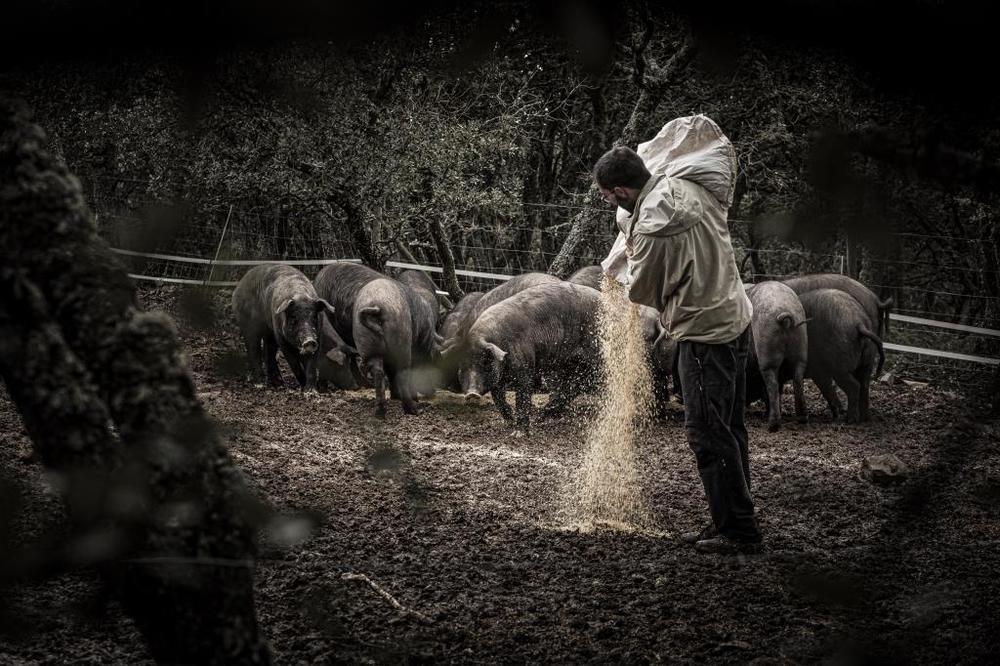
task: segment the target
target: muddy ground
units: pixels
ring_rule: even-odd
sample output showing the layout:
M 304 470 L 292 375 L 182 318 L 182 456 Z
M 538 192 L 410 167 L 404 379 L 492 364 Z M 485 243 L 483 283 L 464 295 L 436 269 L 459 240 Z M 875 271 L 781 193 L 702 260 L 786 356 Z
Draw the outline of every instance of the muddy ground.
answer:
M 708 518 L 692 455 L 685 444 L 681 405 L 638 437 L 638 455 L 654 531 L 582 530 L 566 521 L 563 496 L 583 455 L 582 445 L 595 398 L 580 399 L 565 418 L 536 422 L 530 438 L 514 439 L 490 403 L 473 404 L 446 392 L 422 402 L 423 414 L 408 418 L 395 403 L 384 421 L 376 420 L 371 392 L 314 395 L 252 388 L 231 372 L 235 338 L 225 317 L 213 330 L 199 330 L 177 319 L 204 404 L 225 430 L 234 459 L 256 491 L 289 516 L 309 515 L 316 525 L 297 545 L 283 546 L 275 535 L 264 539 L 255 579 L 260 619 L 279 663 L 561 663 L 950 664 L 1000 663 L 998 575 L 1000 571 L 1000 424 L 975 416 L 986 409 L 974 399 L 926 385 L 873 385 L 874 422 L 858 426 L 831 422 L 819 393 L 809 385 L 810 423 L 794 424 L 788 395 L 784 427 L 769 434 L 759 404 L 749 412 L 754 496 L 768 549 L 750 559 L 698 554 L 675 538 Z M 98 600 L 93 574 L 77 570 L 5 591 L 0 664 L 142 664 L 150 661 L 138 634 L 116 605 Z M 63 534 L 64 510 L 36 461 L 15 410 L 4 392 L 0 398 L 0 478 L 7 479 L 5 505 L 17 508 L 13 543 L 21 545 Z M 905 481 L 883 486 L 859 477 L 863 459 L 892 452 L 910 468 Z M 146 304 L 176 312 L 176 291 L 143 290 Z M 411 613 L 398 610 L 363 580 L 344 579 L 343 574 L 363 574 Z

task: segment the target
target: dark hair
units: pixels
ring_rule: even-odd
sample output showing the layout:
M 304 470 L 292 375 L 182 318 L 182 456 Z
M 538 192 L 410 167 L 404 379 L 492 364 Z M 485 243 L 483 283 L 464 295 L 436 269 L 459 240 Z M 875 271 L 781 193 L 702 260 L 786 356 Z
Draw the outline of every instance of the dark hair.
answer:
M 607 190 L 617 187 L 643 188 L 651 175 L 640 156 L 628 147 L 620 146 L 611 149 L 601 156 L 596 163 L 593 170 L 593 176 L 598 185 Z

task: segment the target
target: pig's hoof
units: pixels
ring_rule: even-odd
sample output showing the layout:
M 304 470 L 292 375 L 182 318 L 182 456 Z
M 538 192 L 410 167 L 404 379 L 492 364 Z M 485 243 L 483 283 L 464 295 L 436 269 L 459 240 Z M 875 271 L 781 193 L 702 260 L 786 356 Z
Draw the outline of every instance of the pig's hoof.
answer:
M 769 432 L 777 432 L 780 428 L 780 421 L 772 421 L 768 423 L 767 428 Z
M 376 410 L 375 414 L 377 418 L 382 419 L 386 419 L 386 408 L 383 406 L 378 406 Z
M 806 415 L 801 415 L 796 417 L 796 422 L 800 424 L 805 424 L 809 421 Z
M 404 406 L 404 413 L 410 415 L 420 415 L 420 410 L 416 406 L 412 406 L 408 407 Z

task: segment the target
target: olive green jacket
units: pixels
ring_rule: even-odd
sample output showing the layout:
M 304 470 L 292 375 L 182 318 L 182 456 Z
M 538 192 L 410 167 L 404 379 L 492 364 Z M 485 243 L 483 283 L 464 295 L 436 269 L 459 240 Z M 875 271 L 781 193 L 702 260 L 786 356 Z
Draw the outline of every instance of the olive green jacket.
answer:
M 650 178 L 640 192 L 635 209 L 623 232 L 632 240 L 632 255 L 628 260 L 627 276 L 630 300 L 660 310 L 663 327 L 673 339 L 716 344 L 730 342 L 743 332 L 750 323 L 753 309 L 737 270 L 727 222 L 727 211 L 709 191 L 692 181 L 660 175 Z

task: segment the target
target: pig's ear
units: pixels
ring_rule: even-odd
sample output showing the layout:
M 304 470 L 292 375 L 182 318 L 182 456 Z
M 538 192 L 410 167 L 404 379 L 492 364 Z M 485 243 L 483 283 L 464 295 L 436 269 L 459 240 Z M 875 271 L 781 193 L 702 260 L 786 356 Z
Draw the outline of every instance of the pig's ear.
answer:
M 344 365 L 348 359 L 347 355 L 344 350 L 338 348 L 328 351 L 326 354 L 326 356 L 330 361 L 339 365 Z
M 287 299 L 276 309 L 274 314 L 276 315 L 280 314 L 284 312 L 289 308 L 293 301 L 292 299 Z
M 506 352 L 494 344 L 492 343 L 486 343 L 484 348 L 491 352 L 493 356 L 496 361 L 501 362 L 506 358 L 507 352 Z
M 325 311 L 329 316 L 335 314 L 335 310 L 333 306 L 324 299 L 317 299 L 315 304 L 315 308 L 316 312 L 320 312 Z

